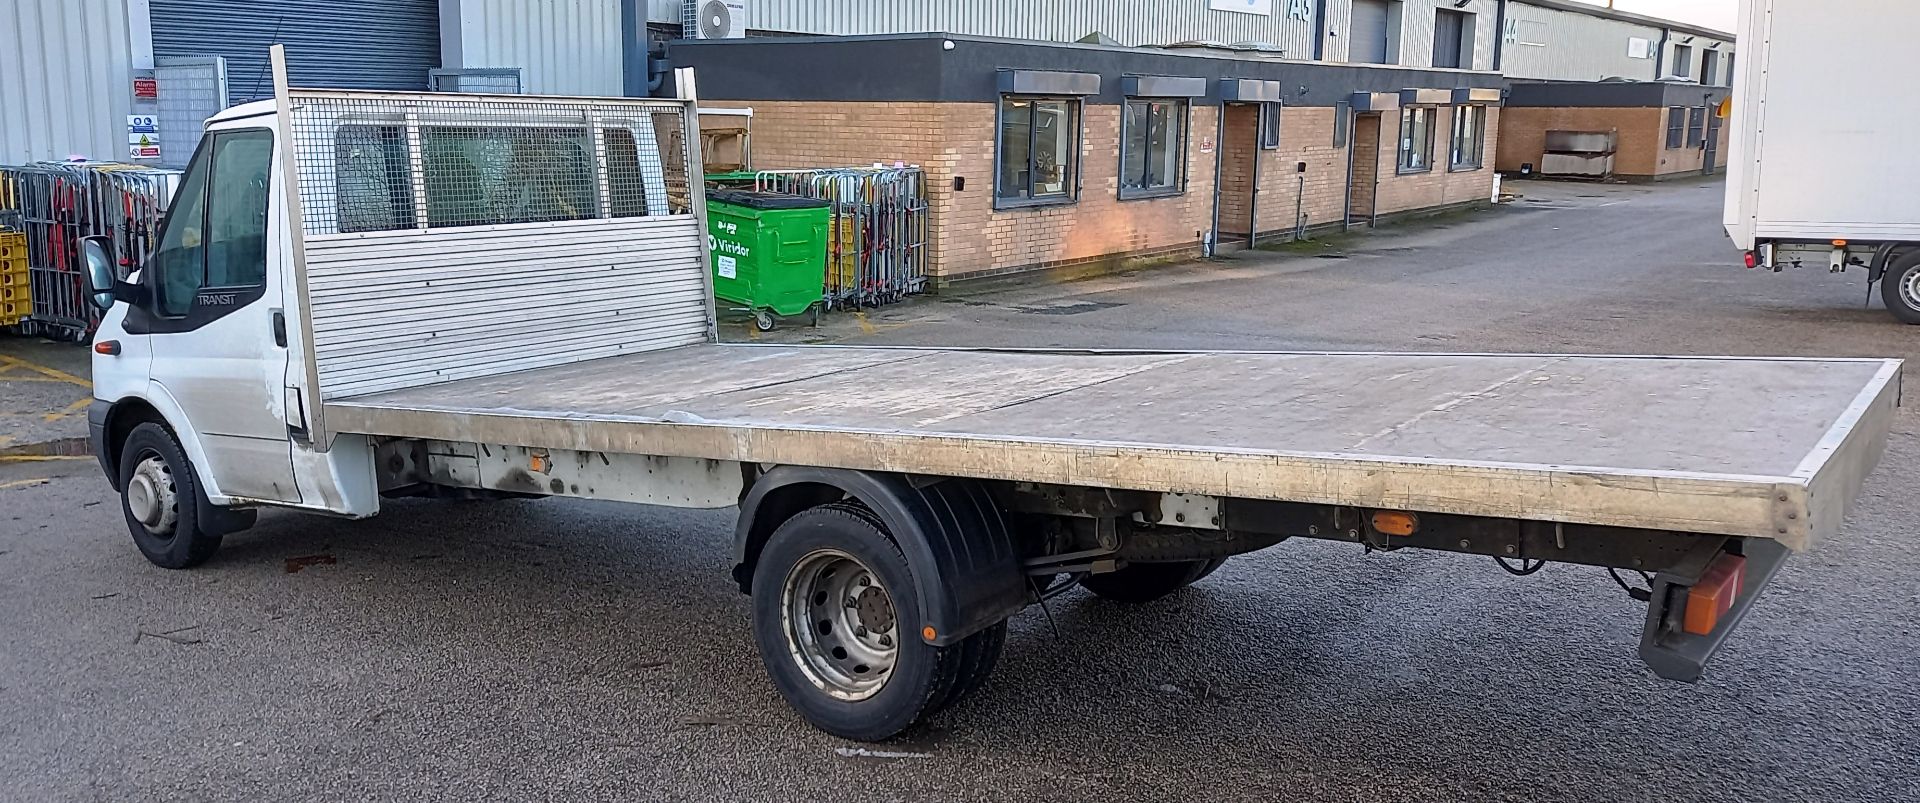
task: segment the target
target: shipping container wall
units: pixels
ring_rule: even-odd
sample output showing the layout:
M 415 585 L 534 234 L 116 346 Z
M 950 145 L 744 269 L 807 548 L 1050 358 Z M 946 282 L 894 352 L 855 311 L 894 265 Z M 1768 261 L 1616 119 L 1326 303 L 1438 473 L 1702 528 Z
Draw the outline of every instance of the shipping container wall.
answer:
M 440 0 L 442 62 L 448 68 L 521 68 L 524 93 L 589 96 L 618 96 L 622 94 L 623 64 L 620 0 L 547 0 L 535 4 L 519 0 Z
M 129 16 L 127 0 L 9 0 L 4 18 L 0 20 L 0 164 L 16 164 L 37 160 L 56 160 L 76 156 L 115 161 L 127 160 L 127 118 L 132 109 L 132 46 L 129 39 Z
M 1503 55 L 1503 71 L 1508 77 L 1524 79 L 1592 81 L 1615 77 L 1649 80 L 1657 79 L 1655 54 L 1663 36 L 1661 28 L 1513 2 L 1508 9 L 1509 27 Z

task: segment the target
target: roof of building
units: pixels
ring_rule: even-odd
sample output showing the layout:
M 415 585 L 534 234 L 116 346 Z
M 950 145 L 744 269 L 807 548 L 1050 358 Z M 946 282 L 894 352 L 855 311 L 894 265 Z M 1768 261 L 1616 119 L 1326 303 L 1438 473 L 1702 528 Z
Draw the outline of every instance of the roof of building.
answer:
M 1571 0 L 1513 0 L 1520 4 L 1639 24 L 1729 41 L 1735 41 L 1735 34 L 1706 27 L 1650 16 L 1620 11 L 1607 7 Z

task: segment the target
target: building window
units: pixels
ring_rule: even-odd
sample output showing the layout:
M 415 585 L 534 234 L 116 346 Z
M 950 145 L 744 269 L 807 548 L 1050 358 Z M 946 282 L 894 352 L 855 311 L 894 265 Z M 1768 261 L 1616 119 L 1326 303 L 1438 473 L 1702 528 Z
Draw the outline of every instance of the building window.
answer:
M 1717 85 L 1718 52 L 1709 50 L 1703 53 L 1701 64 L 1701 84 L 1710 86 Z
M 1692 66 L 1692 47 L 1684 45 L 1675 45 L 1673 51 L 1673 59 L 1672 63 L 1673 75 L 1680 78 L 1690 78 Z
M 1263 103 L 1260 108 L 1260 147 L 1264 150 L 1276 150 L 1280 147 L 1283 106 L 1278 103 Z
M 1438 9 L 1436 13 L 1434 35 L 1433 66 L 1437 68 L 1469 68 L 1473 67 L 1474 19 L 1472 14 L 1450 9 Z
M 1401 110 L 1401 117 L 1398 166 L 1399 173 L 1416 173 L 1431 171 L 1431 157 L 1434 140 L 1434 122 L 1436 107 L 1411 107 Z
M 1691 147 L 1698 147 L 1704 142 L 1703 135 L 1705 125 L 1707 108 L 1703 107 L 1695 107 L 1689 110 L 1686 133 L 1686 146 Z
M 1687 108 L 1675 106 L 1668 109 L 1666 148 L 1671 149 L 1677 149 L 1683 147 L 1686 124 Z
M 1043 203 L 1071 203 L 1077 195 L 1077 157 L 1079 146 L 1080 102 L 1076 100 L 1008 96 L 1001 99 L 1000 110 L 996 206 L 1001 207 Z
M 1460 171 L 1480 169 L 1483 165 L 1486 119 L 1486 107 L 1477 105 L 1455 107 L 1450 154 L 1450 169 Z
M 1184 191 L 1185 133 L 1188 103 L 1183 100 L 1128 99 L 1124 105 L 1119 198 L 1131 198 L 1173 195 Z

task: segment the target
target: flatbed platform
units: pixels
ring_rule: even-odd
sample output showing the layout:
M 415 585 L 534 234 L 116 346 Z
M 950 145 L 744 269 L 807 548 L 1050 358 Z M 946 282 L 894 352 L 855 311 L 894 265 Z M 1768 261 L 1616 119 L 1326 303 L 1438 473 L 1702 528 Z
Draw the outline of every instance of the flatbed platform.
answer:
M 1882 450 L 1898 402 L 1900 361 L 1871 359 L 1672 358 L 1613 356 L 1006 350 L 704 344 L 329 401 L 324 410 L 330 430 L 346 433 L 1173 492 L 1768 538 L 1798 550 L 1836 530 Z

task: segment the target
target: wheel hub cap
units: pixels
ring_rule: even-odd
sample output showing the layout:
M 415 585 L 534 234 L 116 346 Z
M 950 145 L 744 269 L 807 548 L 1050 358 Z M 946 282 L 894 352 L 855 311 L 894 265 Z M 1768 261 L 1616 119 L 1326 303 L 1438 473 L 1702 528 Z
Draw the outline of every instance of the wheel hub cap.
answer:
M 128 482 L 125 497 L 129 512 L 152 534 L 164 536 L 171 535 L 177 522 L 178 510 L 176 489 L 170 470 L 162 459 L 156 455 L 144 458 L 136 466 Z
M 818 550 L 798 562 L 786 578 L 783 590 L 783 607 L 789 651 L 807 678 L 828 695 L 847 700 L 863 700 L 877 693 L 886 683 L 898 657 L 897 617 L 890 596 L 875 574 L 857 559 L 840 550 Z

